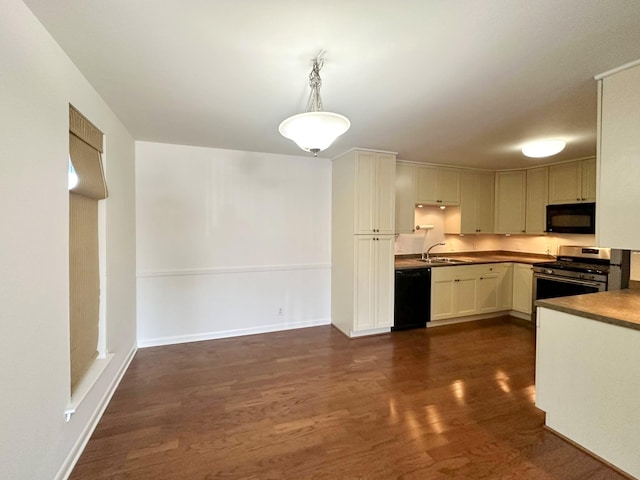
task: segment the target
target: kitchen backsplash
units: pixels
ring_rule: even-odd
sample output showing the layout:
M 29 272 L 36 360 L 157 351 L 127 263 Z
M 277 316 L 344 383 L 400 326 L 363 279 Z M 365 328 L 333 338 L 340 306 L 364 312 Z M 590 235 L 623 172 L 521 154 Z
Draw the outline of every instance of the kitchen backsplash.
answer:
M 432 253 L 448 253 L 472 251 L 479 251 L 502 250 L 555 255 L 559 245 L 595 245 L 595 235 L 509 235 L 511 236 L 493 234 L 469 235 L 444 235 L 444 217 L 443 210 L 436 206 L 426 206 L 422 208 L 416 208 L 415 219 L 417 224 L 429 224 L 435 227 L 431 230 L 427 230 L 426 237 L 424 231 L 420 230 L 412 234 L 400 234 L 396 236 L 395 247 L 395 254 L 411 254 L 420 253 L 429 246 L 441 242 L 446 242 L 445 246 L 437 246 L 432 249 Z

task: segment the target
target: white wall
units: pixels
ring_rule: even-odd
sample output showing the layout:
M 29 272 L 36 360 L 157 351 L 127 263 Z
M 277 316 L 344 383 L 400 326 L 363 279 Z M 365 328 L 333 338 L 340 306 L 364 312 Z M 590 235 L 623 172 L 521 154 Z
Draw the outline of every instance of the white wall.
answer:
M 142 142 L 136 142 L 136 183 L 138 302 L 138 345 L 145 346 L 190 341 L 330 323 L 330 249 L 331 161 L 306 155 L 292 156 Z
M 434 247 L 431 253 L 447 253 L 481 251 L 501 250 L 556 255 L 560 245 L 595 245 L 595 235 L 571 235 L 567 234 L 531 235 L 454 235 L 444 235 L 444 217 L 443 210 L 436 206 L 427 206 L 415 209 L 415 218 L 416 224 L 434 224 L 434 229 L 428 231 L 426 239 L 423 231 L 418 231 L 412 234 L 401 234 L 396 237 L 395 248 L 395 254 L 413 254 L 422 252 L 423 244 L 427 247 L 436 243 L 445 241 L 446 245 Z
M 13 480 L 48 480 L 64 477 L 91 431 L 113 386 L 135 347 L 135 236 L 133 163 L 134 145 L 130 135 L 25 5 L 20 0 L 0 0 L 0 207 L 1 230 L 0 239 L 0 383 L 3 392 L 0 396 L 0 477 Z M 69 400 L 68 219 L 67 163 L 68 154 L 68 103 L 73 104 L 106 134 L 105 170 L 111 196 L 106 202 L 106 289 L 107 345 L 115 356 L 68 423 L 63 418 Z

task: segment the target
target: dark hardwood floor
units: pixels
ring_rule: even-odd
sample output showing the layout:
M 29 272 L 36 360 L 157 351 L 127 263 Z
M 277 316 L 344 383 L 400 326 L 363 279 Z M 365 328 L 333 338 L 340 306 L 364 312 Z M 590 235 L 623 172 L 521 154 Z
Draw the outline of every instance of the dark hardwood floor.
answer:
M 544 414 L 534 406 L 534 329 L 508 317 L 350 340 L 329 326 L 139 350 L 72 474 L 71 479 L 530 479 L 624 479 L 621 475 L 543 428 Z

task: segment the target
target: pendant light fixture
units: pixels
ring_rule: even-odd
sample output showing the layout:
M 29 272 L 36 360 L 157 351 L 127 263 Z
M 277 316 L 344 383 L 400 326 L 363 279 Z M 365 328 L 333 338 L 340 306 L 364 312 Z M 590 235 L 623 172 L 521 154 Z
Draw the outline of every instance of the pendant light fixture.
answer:
M 284 120 L 279 127 L 280 134 L 293 141 L 303 150 L 312 153 L 315 157 L 321 151 L 329 147 L 335 140 L 339 136 L 346 132 L 351 127 L 348 119 L 342 115 L 335 113 L 323 111 L 322 101 L 320 95 L 320 88 L 322 83 L 319 72 L 324 63 L 323 50 L 312 60 L 313 64 L 309 79 L 311 90 L 307 105 L 306 113 L 294 115 Z

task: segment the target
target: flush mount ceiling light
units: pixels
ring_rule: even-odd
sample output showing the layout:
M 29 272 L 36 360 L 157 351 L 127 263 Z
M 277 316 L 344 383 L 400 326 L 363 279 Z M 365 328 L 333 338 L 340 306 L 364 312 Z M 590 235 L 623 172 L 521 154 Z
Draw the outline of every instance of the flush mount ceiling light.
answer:
M 335 140 L 339 136 L 346 132 L 350 127 L 350 121 L 342 115 L 335 113 L 323 111 L 322 101 L 320 95 L 320 88 L 322 83 L 319 73 L 324 63 L 322 56 L 324 52 L 321 51 L 313 60 L 312 70 L 309 76 L 309 83 L 311 90 L 307 106 L 306 113 L 297 114 L 286 119 L 280 124 L 279 129 L 280 134 L 296 143 L 301 149 L 313 153 L 314 157 L 321 151 L 329 147 Z
M 545 139 L 543 140 L 534 141 L 526 144 L 522 147 L 522 152 L 525 156 L 533 158 L 540 158 L 552 156 L 560 152 L 565 148 L 566 142 L 559 139 Z

